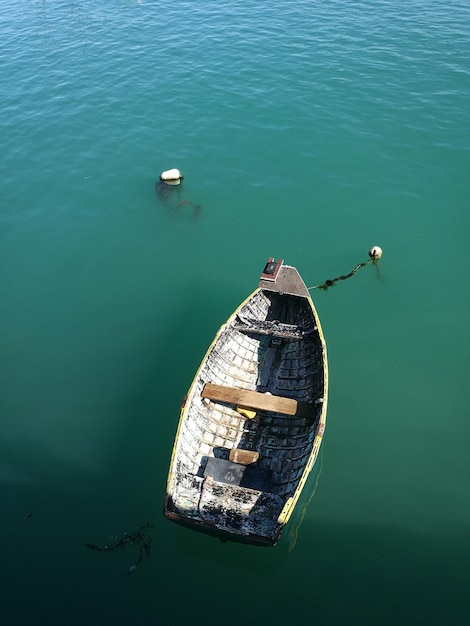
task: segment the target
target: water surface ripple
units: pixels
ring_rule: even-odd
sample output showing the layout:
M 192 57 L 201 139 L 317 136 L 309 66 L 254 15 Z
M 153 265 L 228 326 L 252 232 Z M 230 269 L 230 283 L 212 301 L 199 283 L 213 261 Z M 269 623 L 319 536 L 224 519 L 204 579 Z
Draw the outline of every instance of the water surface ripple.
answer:
M 464 624 L 469 622 L 466 582 L 469 542 L 467 383 L 470 303 L 466 276 L 469 223 L 470 119 L 470 8 L 466 0 L 301 1 L 289 2 L 109 0 L 22 0 L 0 3 L 1 104 L 0 251 L 2 302 L 0 309 L 0 482 L 3 491 L 4 619 L 11 624 L 217 624 L 259 614 L 259 597 L 294 599 L 299 620 L 328 625 Z M 273 551 L 226 544 L 174 527 L 161 516 L 167 469 L 182 398 L 216 329 L 255 286 L 266 257 L 274 256 L 298 267 L 310 287 L 350 271 L 375 243 L 384 249 L 380 276 L 370 265 L 327 292 L 313 292 L 329 346 L 330 399 L 323 453 L 285 538 Z M 133 531 L 151 519 L 154 526 L 151 559 L 142 562 L 132 577 L 124 578 L 137 557 L 132 553 L 91 553 L 82 546 Z M 161 170 L 180 167 L 185 182 L 168 197 L 156 196 L 155 183 Z M 263 606 L 265 620 L 278 625 L 292 618 L 290 600 Z

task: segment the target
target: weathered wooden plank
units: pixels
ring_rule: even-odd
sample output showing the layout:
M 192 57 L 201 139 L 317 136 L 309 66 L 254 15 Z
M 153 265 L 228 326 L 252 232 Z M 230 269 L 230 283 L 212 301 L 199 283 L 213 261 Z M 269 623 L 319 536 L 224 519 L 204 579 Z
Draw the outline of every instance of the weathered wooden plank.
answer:
M 314 413 L 314 409 L 313 405 L 293 399 L 259 392 L 220 385 L 210 383 L 206 383 L 202 391 L 201 396 L 208 399 L 219 402 L 239 405 L 250 409 L 271 411 L 287 415 L 302 417 L 312 417 Z
M 281 323 L 277 321 L 273 321 L 246 319 L 240 318 L 240 323 L 235 323 L 233 327 L 241 332 L 275 336 L 283 338 L 300 340 L 311 337 L 314 332 L 317 328 L 316 327 L 305 328 L 298 325 L 292 324 Z
M 229 460 L 236 463 L 247 465 L 254 463 L 258 460 L 259 456 L 259 452 L 255 451 L 242 449 L 238 448 L 234 448 L 230 450 L 229 456 Z

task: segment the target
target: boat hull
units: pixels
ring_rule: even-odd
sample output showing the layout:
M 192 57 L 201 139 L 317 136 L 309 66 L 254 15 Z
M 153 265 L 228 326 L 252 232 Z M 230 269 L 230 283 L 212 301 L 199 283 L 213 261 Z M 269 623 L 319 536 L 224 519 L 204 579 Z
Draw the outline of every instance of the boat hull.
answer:
M 199 367 L 182 407 L 170 464 L 163 512 L 167 518 L 188 527 L 227 539 L 265 546 L 274 546 L 288 522 L 317 457 L 325 429 L 328 385 L 326 347 L 319 319 L 309 293 L 295 268 L 269 260 L 258 287 L 235 311 L 218 331 Z

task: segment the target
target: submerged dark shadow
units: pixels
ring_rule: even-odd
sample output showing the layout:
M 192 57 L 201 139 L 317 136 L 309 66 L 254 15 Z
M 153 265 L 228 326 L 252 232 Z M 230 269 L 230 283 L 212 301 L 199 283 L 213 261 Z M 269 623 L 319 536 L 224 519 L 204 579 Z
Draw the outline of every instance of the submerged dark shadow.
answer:
M 330 624 L 361 623 L 394 625 L 398 624 L 440 624 L 462 623 L 463 616 L 469 612 L 466 602 L 466 571 L 470 554 L 468 537 L 463 533 L 434 535 L 379 525 L 309 522 L 309 527 L 302 530 L 301 551 L 293 553 L 294 562 L 302 562 L 305 554 L 313 555 L 314 598 L 322 598 L 323 607 L 320 611 L 321 623 Z M 309 584 L 298 580 L 299 596 L 309 593 Z
M 194 202 L 183 196 L 182 184 L 174 185 L 168 184 L 162 181 L 157 181 L 155 184 L 156 195 L 161 205 L 165 207 L 170 213 L 172 217 L 184 213 L 194 218 L 200 217 L 202 210 L 202 205 Z
M 433 626 L 467 623 L 469 612 L 467 600 L 467 567 L 470 554 L 468 537 L 463 529 L 456 533 L 429 534 L 385 525 L 360 524 L 319 520 L 304 519 L 295 550 L 290 551 L 280 543 L 275 548 L 264 548 L 229 542 L 223 543 L 213 537 L 184 529 L 178 529 L 178 562 L 189 564 L 203 577 L 205 588 L 241 589 L 256 590 L 242 595 L 243 611 L 255 615 L 260 605 L 260 593 L 268 593 L 271 598 L 290 598 L 287 602 L 277 601 L 268 614 L 276 616 L 275 624 L 288 623 L 292 616 L 293 602 L 298 608 L 298 621 L 309 621 L 314 607 L 315 623 L 334 626 L 350 624 L 395 626 L 399 624 L 407 626 Z M 226 597 L 215 593 L 211 600 L 212 612 L 204 622 L 210 626 L 217 624 L 220 613 L 226 606 Z M 181 571 L 182 584 L 189 584 L 195 571 Z

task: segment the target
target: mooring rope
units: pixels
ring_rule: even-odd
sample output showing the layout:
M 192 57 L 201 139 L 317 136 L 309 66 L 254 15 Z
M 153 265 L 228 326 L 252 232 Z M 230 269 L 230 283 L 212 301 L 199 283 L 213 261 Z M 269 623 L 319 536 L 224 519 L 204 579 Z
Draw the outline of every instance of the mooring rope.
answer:
M 337 281 L 344 280 L 353 276 L 359 269 L 372 263 L 376 265 L 378 270 L 378 263 L 382 255 L 382 249 L 377 246 L 373 246 L 369 251 L 369 260 L 358 264 L 352 271 L 345 275 L 342 275 L 336 278 L 326 280 L 325 283 L 307 288 L 309 291 L 315 289 L 321 289 L 326 291 L 329 287 L 333 286 Z

